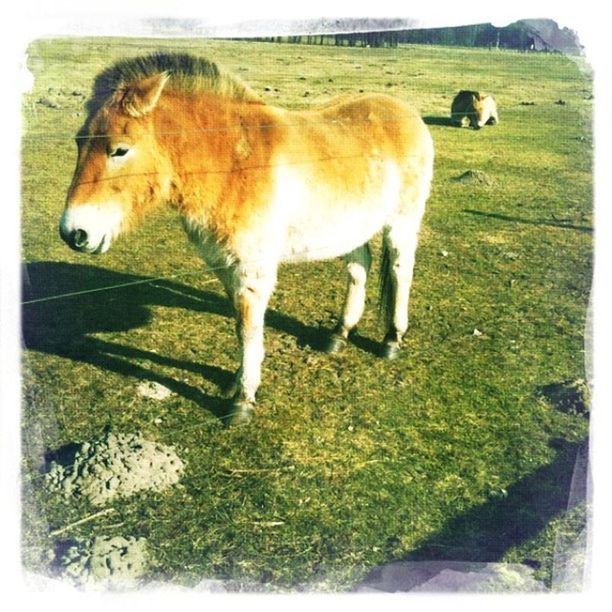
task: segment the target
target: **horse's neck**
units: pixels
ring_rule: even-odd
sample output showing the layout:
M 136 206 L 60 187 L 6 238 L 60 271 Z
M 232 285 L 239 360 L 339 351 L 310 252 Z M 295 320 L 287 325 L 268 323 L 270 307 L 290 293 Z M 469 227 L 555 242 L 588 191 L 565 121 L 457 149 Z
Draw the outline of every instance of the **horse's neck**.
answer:
M 240 216 L 242 208 L 260 200 L 271 171 L 272 160 L 279 138 L 270 108 L 264 105 L 234 101 L 226 101 L 214 96 L 203 96 L 192 99 L 178 98 L 165 101 L 156 119 L 157 139 L 164 154 L 170 158 L 174 171 L 172 203 L 189 227 L 214 234 L 220 239 L 226 239 L 233 233 L 236 218 Z

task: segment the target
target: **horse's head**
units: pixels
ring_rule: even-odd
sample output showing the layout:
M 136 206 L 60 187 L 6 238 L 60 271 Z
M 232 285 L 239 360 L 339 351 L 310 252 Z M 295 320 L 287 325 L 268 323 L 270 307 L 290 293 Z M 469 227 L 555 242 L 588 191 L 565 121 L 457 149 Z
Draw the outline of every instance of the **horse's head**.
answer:
M 483 127 L 496 112 L 496 106 L 493 98 L 489 95 L 474 92 L 472 103 L 472 107 L 471 124 L 474 129 L 479 129 Z
M 100 103 L 91 102 L 88 119 L 77 135 L 78 155 L 74 176 L 67 195 L 66 206 L 60 221 L 60 235 L 71 248 L 88 253 L 101 253 L 107 251 L 114 239 L 155 204 L 168 199 L 172 179 L 171 164 L 156 140 L 153 120 L 160 96 L 168 78 L 166 72 L 119 87 Z

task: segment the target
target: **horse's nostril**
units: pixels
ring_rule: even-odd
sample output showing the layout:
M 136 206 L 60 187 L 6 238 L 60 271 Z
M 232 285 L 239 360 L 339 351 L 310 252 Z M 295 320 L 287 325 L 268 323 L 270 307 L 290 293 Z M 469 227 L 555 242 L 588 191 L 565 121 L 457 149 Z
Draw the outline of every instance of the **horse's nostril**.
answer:
M 87 242 L 87 232 L 78 228 L 71 233 L 71 237 L 72 243 L 74 247 L 79 248 L 84 247 Z

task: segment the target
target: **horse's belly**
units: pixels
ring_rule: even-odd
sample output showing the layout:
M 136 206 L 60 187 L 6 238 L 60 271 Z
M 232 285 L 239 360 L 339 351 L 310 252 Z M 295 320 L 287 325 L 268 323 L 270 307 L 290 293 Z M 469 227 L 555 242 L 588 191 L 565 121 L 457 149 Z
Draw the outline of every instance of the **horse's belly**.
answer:
M 289 262 L 311 261 L 341 256 L 362 245 L 381 229 L 397 207 L 399 200 L 400 176 L 396 166 L 389 164 L 384 170 L 384 175 L 373 181 L 361 192 L 347 191 L 307 181 L 296 172 L 286 172 L 280 178 L 281 189 L 277 190 L 278 205 L 286 213 L 281 250 L 281 260 Z
M 282 261 L 291 262 L 310 261 L 334 258 L 345 254 L 364 244 L 384 225 L 384 219 L 368 220 L 363 219 L 356 215 L 334 219 L 332 215 L 328 223 L 315 224 L 306 222 L 291 225 L 287 227 L 281 258 Z

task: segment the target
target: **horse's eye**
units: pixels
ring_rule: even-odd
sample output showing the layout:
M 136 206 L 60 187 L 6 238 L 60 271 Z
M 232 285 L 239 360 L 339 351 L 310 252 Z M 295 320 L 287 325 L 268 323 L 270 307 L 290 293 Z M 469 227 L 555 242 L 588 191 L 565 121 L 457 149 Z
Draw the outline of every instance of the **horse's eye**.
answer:
M 110 157 L 121 157 L 125 156 L 128 152 L 129 150 L 128 148 L 119 146 L 111 150 L 109 154 Z

